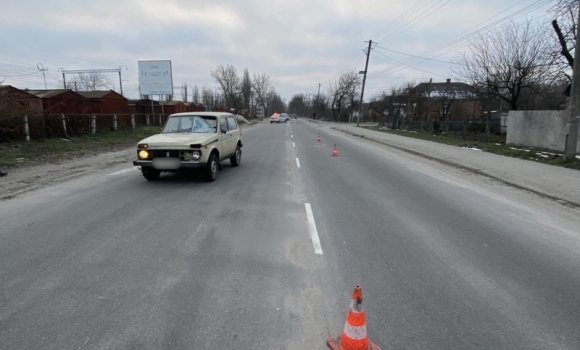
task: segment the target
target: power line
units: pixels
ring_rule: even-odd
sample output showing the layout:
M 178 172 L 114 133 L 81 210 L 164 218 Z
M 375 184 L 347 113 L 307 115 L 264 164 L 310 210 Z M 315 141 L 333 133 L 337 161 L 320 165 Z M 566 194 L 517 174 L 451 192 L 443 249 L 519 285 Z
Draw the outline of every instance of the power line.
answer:
M 413 66 L 409 64 L 395 59 L 385 55 L 380 52 L 375 52 L 379 55 L 396 62 L 402 65 L 404 65 L 410 68 L 411 68 L 427 73 L 443 77 L 445 78 L 446 76 L 436 73 L 432 72 L 419 68 Z M 377 77 L 383 76 L 388 73 L 385 72 L 384 73 L 380 73 L 376 75 L 372 76 L 376 78 Z
M 407 10 L 393 21 L 386 26 L 381 29 L 376 33 L 372 36 L 379 38 L 383 35 L 384 35 L 386 31 L 396 26 L 405 19 L 417 8 L 420 7 L 421 3 L 428 3 L 429 0 L 418 0 L 412 7 Z
M 402 52 L 400 51 L 394 50 L 379 46 L 376 46 L 376 48 L 383 50 L 389 51 L 395 53 L 402 55 L 421 59 L 426 60 L 450 64 L 454 64 L 454 62 L 425 57 Z
M 386 38 L 378 38 L 382 41 L 388 41 L 397 36 L 403 33 L 409 29 L 413 27 L 435 13 L 448 4 L 452 0 L 447 0 L 444 3 L 443 0 L 440 0 L 434 4 L 418 15 L 409 22 L 399 29 L 394 32 L 389 34 Z
M 544 5 L 551 0 L 539 0 L 505 17 L 499 19 L 480 28 L 481 25 L 506 12 L 525 1 L 525 0 L 493 16 L 471 28 L 465 33 L 455 36 L 423 53 L 425 55 L 439 56 L 456 48 L 464 42 L 470 37 L 489 30 L 494 27 L 510 19 L 515 19 L 527 14 L 544 6 Z M 389 70 L 383 72 L 387 74 L 391 74 L 400 71 L 406 67 L 396 66 Z M 425 61 L 425 59 L 418 59 L 406 64 L 408 66 L 414 66 Z

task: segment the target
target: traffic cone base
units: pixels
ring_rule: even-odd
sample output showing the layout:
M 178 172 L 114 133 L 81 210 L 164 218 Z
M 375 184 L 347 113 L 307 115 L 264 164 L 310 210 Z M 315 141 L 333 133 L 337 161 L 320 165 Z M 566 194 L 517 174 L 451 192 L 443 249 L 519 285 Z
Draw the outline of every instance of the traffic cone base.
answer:
M 336 144 L 335 144 L 333 149 L 332 152 L 332 156 L 334 157 L 339 156 L 338 150 Z
M 340 344 L 341 334 L 340 334 L 333 337 L 328 338 L 327 340 L 327 344 L 330 349 L 335 350 L 342 350 Z M 381 350 L 378 346 L 369 339 L 368 350 Z M 368 349 L 360 349 L 362 350 L 366 350 Z

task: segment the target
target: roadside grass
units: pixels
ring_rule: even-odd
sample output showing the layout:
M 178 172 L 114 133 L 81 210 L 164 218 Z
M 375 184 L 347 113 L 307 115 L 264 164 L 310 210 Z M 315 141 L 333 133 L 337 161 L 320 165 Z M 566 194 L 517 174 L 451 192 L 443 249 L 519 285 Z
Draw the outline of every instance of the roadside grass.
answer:
M 75 137 L 71 137 L 67 139 L 61 138 L 56 138 L 40 140 L 35 140 L 28 142 L 18 142 L 0 143 L 0 168 L 20 167 L 45 163 L 52 163 L 68 159 L 95 155 L 100 153 L 121 150 L 125 148 L 133 146 L 142 139 L 160 132 L 162 128 L 155 126 L 148 126 L 146 127 L 140 127 L 134 130 L 128 129 L 124 129 L 116 131 L 103 131 L 93 135 L 87 135 Z
M 580 160 L 578 159 L 571 161 L 564 160 L 562 156 L 545 150 L 523 149 L 513 149 L 505 145 L 505 135 L 490 134 L 489 140 L 486 142 L 479 140 L 463 140 L 460 133 L 453 133 L 448 136 L 411 131 L 374 127 L 365 127 L 365 128 L 392 134 L 409 137 L 461 147 L 477 148 L 483 151 L 511 157 L 534 161 L 573 169 L 580 170 Z

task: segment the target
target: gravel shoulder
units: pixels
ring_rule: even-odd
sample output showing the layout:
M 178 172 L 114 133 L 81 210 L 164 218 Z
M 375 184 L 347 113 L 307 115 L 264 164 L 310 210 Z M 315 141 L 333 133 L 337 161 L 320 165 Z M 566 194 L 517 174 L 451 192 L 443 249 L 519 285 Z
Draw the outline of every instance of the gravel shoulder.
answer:
M 20 167 L 8 169 L 8 175 L 0 178 L 0 201 L 8 200 L 16 197 L 21 194 L 64 182 L 84 176 L 95 172 L 114 167 L 121 164 L 126 164 L 130 165 L 134 155 L 134 148 L 130 147 L 114 151 L 94 152 L 89 156 L 82 157 L 63 160 L 51 163 L 34 165 L 26 167 Z M 252 127 L 256 123 L 251 123 L 247 125 L 242 125 L 242 129 L 246 129 Z

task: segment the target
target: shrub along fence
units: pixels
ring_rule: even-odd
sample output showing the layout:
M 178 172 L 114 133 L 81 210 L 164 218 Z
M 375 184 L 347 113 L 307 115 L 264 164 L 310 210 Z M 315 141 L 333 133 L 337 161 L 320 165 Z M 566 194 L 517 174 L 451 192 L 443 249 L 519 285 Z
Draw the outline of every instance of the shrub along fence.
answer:
M 78 136 L 90 134 L 94 134 L 102 130 L 108 130 L 113 131 L 121 129 L 134 129 L 138 127 L 153 125 L 162 126 L 166 118 L 160 115 L 140 114 L 49 114 L 40 116 L 26 116 L 0 119 L 0 142 L 21 141 L 26 141 L 58 137 L 63 137 Z

